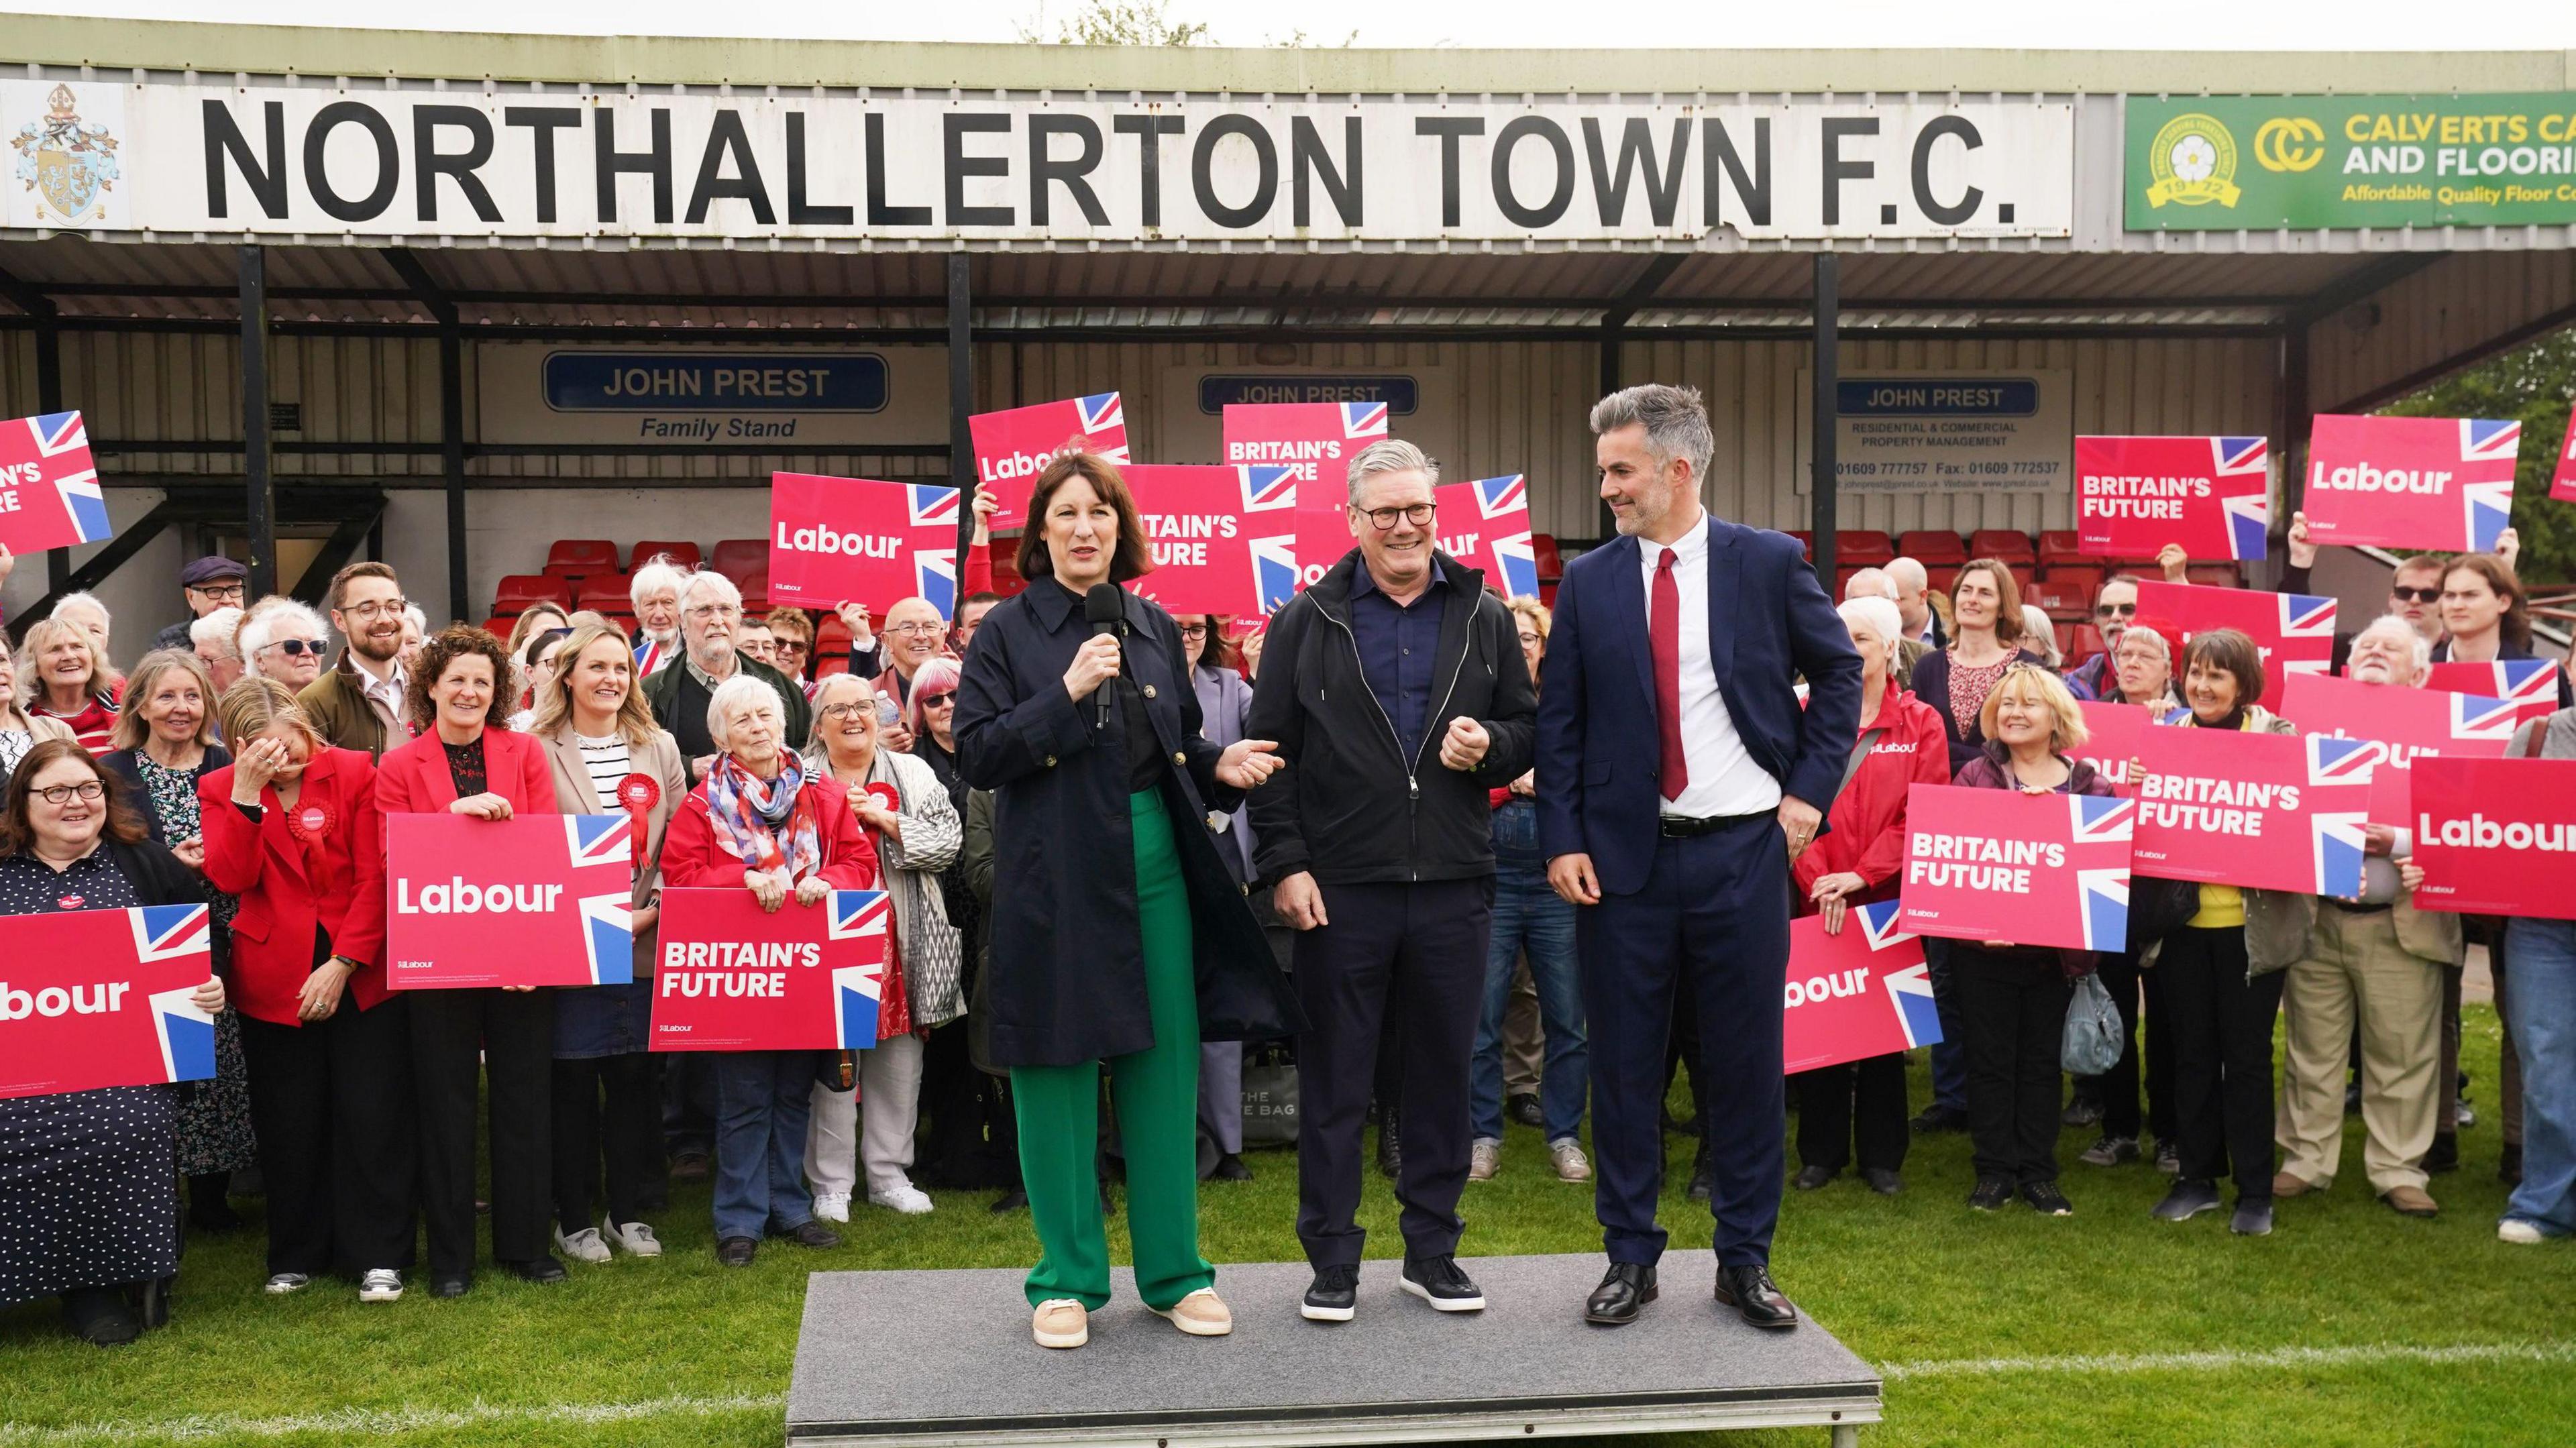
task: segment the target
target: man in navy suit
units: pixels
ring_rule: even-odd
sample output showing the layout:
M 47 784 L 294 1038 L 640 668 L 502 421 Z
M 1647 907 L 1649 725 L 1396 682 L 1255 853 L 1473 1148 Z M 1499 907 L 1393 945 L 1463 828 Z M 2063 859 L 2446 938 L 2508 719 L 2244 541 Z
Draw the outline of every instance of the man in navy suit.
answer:
M 1839 787 L 1857 736 L 1862 667 L 1831 601 L 1792 538 L 1714 519 L 1698 499 L 1715 440 L 1697 390 L 1653 383 L 1606 396 L 1591 411 L 1602 494 L 1621 536 L 1570 563 L 1560 586 L 1540 692 L 1536 770 L 1541 839 L 1553 888 L 1576 907 L 1583 992 L 1592 1038 L 1596 1206 L 1611 1267 L 1585 1306 L 1590 1322 L 1626 1324 L 1657 1296 L 1656 1265 L 1667 1238 L 1654 1219 L 1664 1160 L 1659 1111 L 1676 982 L 1687 974 L 1708 1076 L 1718 1299 L 1758 1327 L 1794 1328 L 1798 1313 L 1767 1271 L 1784 1169 L 1782 1011 L 1789 942 L 1790 862 L 1811 843 Z M 1810 687 L 1803 712 L 1792 684 L 1802 675 Z

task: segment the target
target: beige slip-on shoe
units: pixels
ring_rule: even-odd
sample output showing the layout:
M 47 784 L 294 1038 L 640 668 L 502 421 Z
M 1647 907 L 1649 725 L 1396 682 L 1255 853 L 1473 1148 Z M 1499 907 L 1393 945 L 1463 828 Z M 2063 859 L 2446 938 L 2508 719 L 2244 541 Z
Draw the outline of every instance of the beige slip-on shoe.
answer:
M 2401 1215 L 2417 1218 L 2432 1218 L 2439 1214 L 2438 1204 L 2422 1188 L 2411 1185 L 2401 1185 L 2381 1194 L 2381 1200 Z
M 1170 1322 L 1187 1335 L 1207 1337 L 1230 1335 L 1233 1324 L 1230 1311 L 1212 1288 L 1201 1288 L 1189 1294 L 1169 1309 L 1150 1309 Z
M 1087 1312 L 1080 1302 L 1073 1299 L 1050 1299 L 1038 1305 L 1033 1314 L 1033 1337 L 1039 1347 L 1053 1349 L 1080 1348 L 1088 1342 Z

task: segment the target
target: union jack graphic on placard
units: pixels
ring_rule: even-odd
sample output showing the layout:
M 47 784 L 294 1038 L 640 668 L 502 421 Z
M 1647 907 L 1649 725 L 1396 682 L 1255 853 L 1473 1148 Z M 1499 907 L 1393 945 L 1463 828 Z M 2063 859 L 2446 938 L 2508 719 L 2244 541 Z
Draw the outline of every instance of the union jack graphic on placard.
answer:
M 136 907 L 129 911 L 138 962 L 149 962 L 210 951 L 210 907 L 199 904 Z
M 2511 524 L 2514 482 L 2512 472 L 2518 455 L 2520 423 L 2508 420 L 2459 419 L 2462 463 L 2499 463 L 2505 470 L 2503 478 L 2461 482 L 2460 491 L 2469 551 L 2492 552 L 2503 530 Z
M 1113 392 L 1084 396 L 1075 400 L 1084 433 L 1097 434 L 1113 428 L 1122 430 L 1122 442 L 1101 450 L 1104 457 L 1121 462 L 1129 461 L 1128 446 L 1123 439 L 1123 411 L 1120 392 Z
M 2311 785 L 2366 784 L 2371 780 L 2378 764 L 2387 760 L 2387 747 L 2380 742 L 2325 735 L 2310 735 L 2303 738 L 2308 758 L 2308 781 Z
M 1527 512 L 1526 475 L 1514 475 L 1476 480 L 1472 483 L 1482 517 L 1490 519 L 1516 511 Z
M 2281 613 L 2281 633 L 2284 638 L 2332 638 L 2337 604 L 2335 598 L 2288 594 L 2278 596 Z
M 1848 918 L 1859 923 L 1871 950 L 1876 951 L 1915 938 L 1914 933 L 1900 929 L 1901 901 L 1887 900 L 1858 906 L 1851 911 Z
M 870 1050 L 878 1044 L 878 1026 L 882 1001 L 883 964 L 874 963 L 836 968 L 832 971 L 833 1015 L 836 1048 L 844 1050 Z
M 662 643 L 648 636 L 634 646 L 635 672 L 639 680 L 650 677 L 669 661 L 669 655 Z
M 2220 437 L 2211 438 L 2215 476 L 2240 476 L 2264 474 L 2268 469 L 2268 439 L 2264 437 Z
M 2132 840 L 2137 814 L 2135 800 L 2127 798 L 2076 795 L 2068 797 L 2071 808 L 2071 842 L 2076 844 L 2115 843 Z
M 1252 569 L 1255 594 L 1262 615 L 1267 616 L 1284 607 L 1297 591 L 1299 575 L 1295 535 L 1247 539 L 1247 548 Z
M 2431 665 L 2425 688 L 2505 699 L 2515 707 L 2518 722 L 2545 717 L 2556 710 L 2561 665 L 2557 660 L 2533 659 L 2477 662 L 2444 662 Z
M 1370 402 L 1344 402 L 1340 404 L 1345 438 L 1353 440 L 1382 439 L 1388 436 L 1390 407 L 1385 401 Z
M 2450 738 L 2460 741 L 2508 741 L 2520 717 L 2520 705 L 2510 700 L 2457 693 L 2448 696 L 2450 705 Z
M 1523 532 L 1495 538 L 1491 544 L 1493 559 L 1497 567 L 1505 596 L 1511 598 L 1538 598 L 1540 590 L 1532 534 Z
M 952 486 L 913 483 L 907 485 L 907 499 L 910 524 L 916 527 L 956 527 L 960 517 L 960 490 Z
M 193 987 L 155 992 L 149 998 L 165 1080 L 174 1082 L 212 1079 L 217 1074 L 214 1017 L 193 1004 Z
M 2349 899 L 2360 896 L 2366 845 L 2367 811 L 2355 812 L 2320 812 L 2310 815 L 2316 893 Z M 2310 785 L 2367 784 L 2373 779 L 2377 766 L 2387 758 L 2387 746 L 2378 742 L 2312 734 L 2303 739 L 2308 758 Z
M 2514 420 L 2460 419 L 2461 445 L 2461 461 L 2514 464 L 2518 458 L 2520 423 Z
M 2131 870 L 2123 866 L 2077 869 L 2076 875 L 2084 948 L 2099 950 L 2125 949 L 2130 898 Z M 2139 811 L 2134 798 L 2070 796 L 2070 844 L 2076 846 L 2132 843 Z
M 2231 560 L 2241 562 L 2261 559 L 2267 555 L 2270 514 L 2269 497 L 2264 495 L 2220 499 L 2221 509 L 2227 525 Z
M 1242 490 L 1242 506 L 1245 513 L 1293 509 L 1297 506 L 1297 469 L 1291 466 L 1262 464 L 1237 464 L 1236 469 Z
M 913 551 L 916 595 L 932 604 L 944 621 L 954 619 L 958 590 L 955 547 L 934 549 L 917 549 Z
M 39 463 L 26 476 L 27 485 L 41 489 L 49 478 L 74 535 L 68 539 L 22 542 L 18 552 L 103 540 L 113 533 L 98 477 L 88 455 L 88 442 L 81 412 L 73 411 L 24 418 L 27 442 L 22 448 L 14 438 L 0 445 L 0 462 Z M 30 517 L 40 516 L 41 510 L 25 510 Z
M 882 890 L 834 890 L 829 894 L 827 938 L 837 940 L 887 935 L 890 927 L 890 896 Z
M 1908 1049 L 1938 1044 L 1943 1041 L 1936 1001 L 1926 965 L 1916 965 L 1881 977 Z
M 579 900 L 585 965 L 592 984 L 627 984 L 633 981 L 633 923 L 630 894 L 623 892 L 583 897 Z
M 579 814 L 563 816 L 570 862 L 575 867 L 626 862 L 631 861 L 633 852 L 631 817 L 623 812 L 609 814 Z

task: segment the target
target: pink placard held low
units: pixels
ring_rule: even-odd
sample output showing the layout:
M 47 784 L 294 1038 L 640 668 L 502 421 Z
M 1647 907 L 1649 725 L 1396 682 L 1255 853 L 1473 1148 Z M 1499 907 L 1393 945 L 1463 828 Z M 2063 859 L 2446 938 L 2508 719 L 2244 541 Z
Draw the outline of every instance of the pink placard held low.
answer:
M 2143 706 L 2087 700 L 2077 701 L 2088 732 L 2087 743 L 2069 751 L 2069 758 L 2089 760 L 2120 797 L 2133 797 L 2136 791 L 2130 773 L 2143 732 L 2154 725 L 2149 710 Z
M 2351 898 L 2359 896 L 2373 777 L 2388 752 L 2384 743 L 2319 736 L 2302 737 L 2172 726 L 2151 728 L 2143 736 L 2133 870 L 2143 876 Z
M 2284 672 L 2326 672 L 2331 667 L 2337 606 L 2334 598 L 2151 580 L 2139 583 L 2139 616 L 2170 619 L 2183 635 L 2175 650 L 2178 663 L 2182 646 L 2201 633 L 2224 628 L 2245 632 L 2255 642 L 2273 678 Z M 2177 666 L 2177 689 L 2182 671 Z
M 2371 823 L 2395 825 L 2407 822 L 2412 766 L 2424 756 L 2500 758 L 2510 739 L 2516 716 L 2514 706 L 2503 699 L 2390 685 L 2374 685 L 2325 675 L 2295 674 L 2287 680 L 2276 709 L 2306 734 L 2377 741 L 2388 746 L 2388 753 L 2375 770 L 2369 816 Z
M 2414 859 L 2425 871 L 2424 883 L 2413 896 L 2422 909 L 2562 919 L 2576 918 L 2576 890 L 2569 887 L 2576 861 L 2576 760 L 2427 758 L 2416 763 L 2413 790 Z
M 634 855 L 631 817 L 622 813 L 591 815 L 529 815 L 496 822 L 449 814 L 396 814 L 385 817 L 387 860 L 386 977 L 392 989 L 571 986 L 629 983 L 632 979 L 631 886 Z
M 657 938 L 650 1050 L 854 1050 L 874 1047 L 891 918 L 889 898 L 883 891 L 832 891 L 810 908 L 790 899 L 774 913 L 764 912 L 747 888 L 666 890 Z
M 1893 900 L 1851 907 L 1839 934 L 1827 934 L 1820 914 L 1793 920 L 1783 1019 L 1784 1070 L 1795 1073 L 1939 1043 L 1943 1039 L 1920 940 L 1898 926 L 1899 903 Z
M 0 916 L 0 1099 L 75 1092 L 110 1087 L 210 1079 L 216 1074 L 214 1018 L 192 1005 L 191 996 L 211 975 L 210 910 L 202 904 L 114 909 L 66 908 L 57 913 Z
M 1916 933 L 1963 940 L 2117 951 L 2126 944 L 2131 842 L 2137 810 L 2134 800 L 2071 794 L 2033 794 L 1917 783 L 1909 789 L 1907 851 L 1902 879 L 1902 925 Z

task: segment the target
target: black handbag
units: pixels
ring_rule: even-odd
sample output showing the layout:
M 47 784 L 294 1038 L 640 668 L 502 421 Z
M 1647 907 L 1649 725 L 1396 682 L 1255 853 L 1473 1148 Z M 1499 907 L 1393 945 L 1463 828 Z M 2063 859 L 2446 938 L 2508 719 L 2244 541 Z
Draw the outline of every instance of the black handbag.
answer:
M 1299 1085 L 1297 1065 L 1274 1047 L 1263 1052 L 1258 1062 L 1247 1060 L 1241 1071 L 1241 1093 L 1243 1116 L 1242 1138 L 1245 1148 L 1295 1145 L 1298 1135 Z

